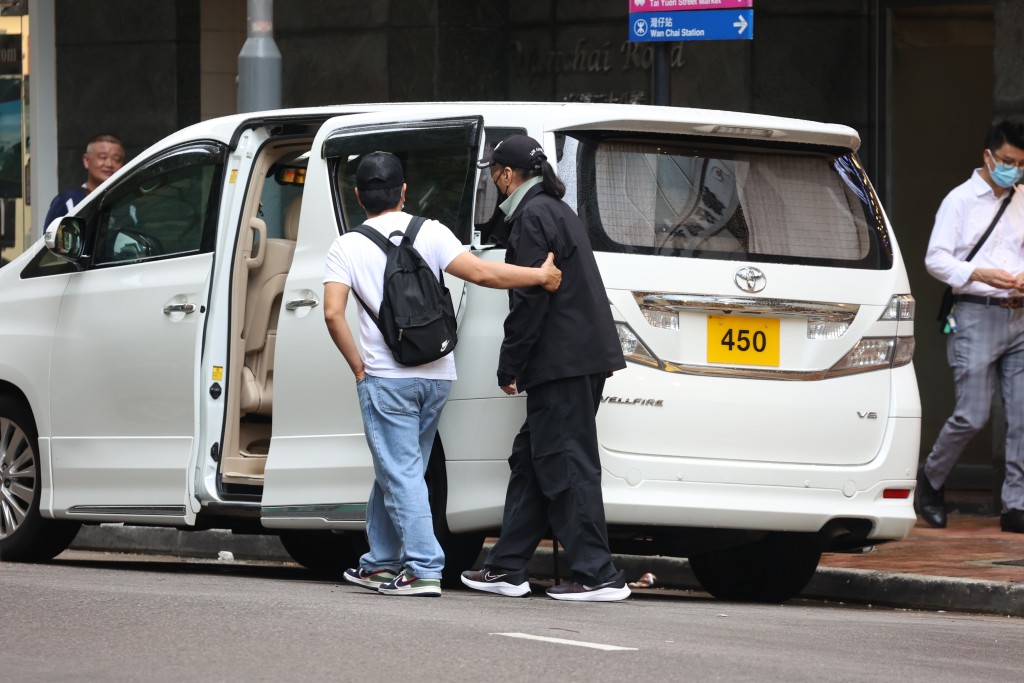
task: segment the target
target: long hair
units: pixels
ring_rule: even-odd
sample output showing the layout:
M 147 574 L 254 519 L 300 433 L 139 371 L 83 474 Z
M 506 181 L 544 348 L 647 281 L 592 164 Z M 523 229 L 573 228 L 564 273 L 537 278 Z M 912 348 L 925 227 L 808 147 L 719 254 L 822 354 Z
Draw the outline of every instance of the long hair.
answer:
M 542 176 L 542 185 L 545 192 L 559 199 L 563 198 L 566 192 L 564 184 L 560 179 L 552 166 L 547 160 L 542 160 L 539 168 L 531 169 L 519 169 L 513 167 L 513 171 L 520 175 L 521 178 L 525 180 L 538 176 Z

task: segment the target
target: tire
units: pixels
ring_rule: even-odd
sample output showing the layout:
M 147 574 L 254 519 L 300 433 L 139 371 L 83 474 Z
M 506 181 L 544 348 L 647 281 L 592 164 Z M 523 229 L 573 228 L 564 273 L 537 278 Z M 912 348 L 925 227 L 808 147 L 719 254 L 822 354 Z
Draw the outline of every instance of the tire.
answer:
M 447 493 L 447 481 L 445 460 L 440 438 L 436 436 L 426 476 L 435 535 L 445 554 L 445 563 L 442 573 L 442 588 L 457 588 L 462 586 L 460 577 L 463 570 L 472 569 L 482 549 L 486 536 L 483 532 L 457 533 L 450 532 L 446 517 Z
M 363 534 L 351 533 L 336 533 L 329 531 L 317 531 L 297 530 L 280 532 L 279 537 L 284 548 L 296 562 L 321 577 L 340 580 L 346 568 L 358 566 L 359 557 L 368 549 Z
M 821 547 L 817 536 L 809 534 L 783 533 L 772 533 L 758 541 L 690 557 L 689 562 L 691 569 L 705 591 L 720 599 L 734 601 L 780 603 L 799 595 L 813 576 L 821 558 Z
M 0 559 L 8 561 L 35 562 L 51 560 L 69 547 L 81 525 L 77 523 L 42 518 L 39 511 L 41 492 L 41 470 L 38 449 L 38 436 L 30 411 L 21 403 L 8 396 L 0 396 Z

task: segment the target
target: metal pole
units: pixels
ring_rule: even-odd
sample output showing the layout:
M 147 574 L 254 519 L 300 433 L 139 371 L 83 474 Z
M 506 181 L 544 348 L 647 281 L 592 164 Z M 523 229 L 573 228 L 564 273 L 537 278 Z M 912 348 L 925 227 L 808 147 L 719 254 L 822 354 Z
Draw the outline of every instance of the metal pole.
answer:
M 666 106 L 670 105 L 671 71 L 671 55 L 670 44 L 665 42 L 656 42 L 653 47 L 652 76 L 652 93 L 651 104 Z
M 238 58 L 238 113 L 281 108 L 281 55 L 273 39 L 273 0 L 247 0 L 247 39 L 243 46 Z
M 37 0 L 29 4 L 29 29 L 31 33 L 31 76 L 29 84 L 30 113 L 29 128 L 30 141 L 28 147 L 31 153 L 30 195 L 32 202 L 32 224 L 25 245 L 41 236 L 46 226 L 42 224 L 50 201 L 59 192 L 58 173 L 58 127 L 56 82 L 55 0 Z

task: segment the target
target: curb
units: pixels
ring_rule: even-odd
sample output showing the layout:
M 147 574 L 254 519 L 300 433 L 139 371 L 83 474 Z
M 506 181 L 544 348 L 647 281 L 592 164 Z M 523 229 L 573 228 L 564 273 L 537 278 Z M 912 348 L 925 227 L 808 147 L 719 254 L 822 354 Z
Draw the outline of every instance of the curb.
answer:
M 1024 617 L 1024 584 L 827 567 L 821 565 L 801 595 L 802 598 L 912 609 L 967 612 L 1007 616 Z M 245 535 L 223 530 L 187 531 L 156 527 L 135 527 L 116 524 L 82 527 L 71 548 L 77 550 L 217 558 L 224 550 L 239 559 L 274 561 L 292 561 L 275 535 Z M 685 559 L 661 556 L 613 555 L 615 564 L 629 576 L 638 577 L 648 571 L 657 575 L 657 587 L 703 591 Z M 553 578 L 553 554 L 550 548 L 538 548 L 527 568 L 532 577 Z M 560 556 L 562 575 L 568 570 L 563 552 Z
M 75 550 L 121 553 L 153 554 L 200 558 L 218 558 L 220 552 L 230 552 L 237 559 L 275 561 L 293 561 L 276 535 L 235 534 L 227 530 L 183 531 L 171 528 L 125 526 L 120 524 L 83 525 L 70 547 Z

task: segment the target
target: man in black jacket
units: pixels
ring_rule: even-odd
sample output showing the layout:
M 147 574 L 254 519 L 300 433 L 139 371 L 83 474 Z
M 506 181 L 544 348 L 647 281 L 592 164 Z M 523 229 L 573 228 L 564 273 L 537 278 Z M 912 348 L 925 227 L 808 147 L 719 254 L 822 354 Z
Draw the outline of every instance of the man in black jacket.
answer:
M 504 324 L 505 335 L 499 356 L 498 383 L 507 395 L 527 391 L 527 418 L 514 441 L 510 461 L 511 475 L 507 492 L 501 536 L 487 558 L 483 570 L 463 572 L 462 582 L 471 588 L 511 596 L 523 596 L 530 592 L 526 566 L 549 525 L 568 555 L 573 580 L 547 590 L 549 597 L 564 600 L 603 601 L 623 600 L 630 594 L 622 572 L 615 568 L 609 550 L 601 486 L 601 469 L 595 420 L 606 377 L 625 365 L 604 287 L 585 228 L 572 209 L 561 200 L 565 190 L 536 140 L 516 134 L 499 143 L 478 165 L 490 168 L 492 179 L 506 199 L 500 206 L 509 229 L 506 262 L 522 266 L 542 264 L 548 252 L 554 252 L 563 274 L 561 289 L 553 295 L 538 287 L 510 290 L 510 312 Z

